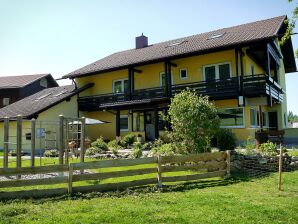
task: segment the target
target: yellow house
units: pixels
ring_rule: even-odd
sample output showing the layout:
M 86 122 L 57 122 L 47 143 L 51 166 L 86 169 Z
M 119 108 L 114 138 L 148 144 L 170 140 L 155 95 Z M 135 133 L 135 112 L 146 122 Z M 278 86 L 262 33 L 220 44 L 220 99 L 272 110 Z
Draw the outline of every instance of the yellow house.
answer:
M 274 18 L 222 29 L 154 44 L 148 44 L 148 37 L 142 35 L 136 38 L 136 48 L 116 53 L 99 60 L 64 76 L 74 81 L 79 88 L 91 82 L 94 86 L 81 92 L 78 97 L 78 109 L 81 116 L 112 122 L 99 127 L 93 126 L 87 128 L 87 135 L 93 139 L 102 136 L 106 139 L 111 139 L 131 132 L 142 135 L 146 140 L 154 140 L 168 125 L 160 115 L 167 112 L 171 97 L 185 88 L 192 88 L 200 95 L 208 95 L 210 100 L 217 106 L 221 120 L 221 127 L 232 129 L 239 141 L 244 141 L 249 135 L 254 136 L 255 131 L 260 128 L 275 129 L 284 129 L 287 125 L 287 99 L 285 81 L 285 73 L 296 72 L 296 67 L 291 39 L 283 46 L 279 46 L 279 39 L 286 29 L 285 21 L 287 16 L 280 16 Z
M 4 118 L 7 117 L 10 119 L 9 126 L 9 149 L 12 150 L 16 148 L 16 116 L 21 115 L 23 120 L 22 125 L 22 150 L 25 152 L 30 152 L 31 148 L 31 140 L 30 136 L 31 130 L 31 119 L 36 119 L 36 144 L 35 146 L 37 154 L 46 148 L 57 148 L 59 131 L 59 115 L 63 114 L 65 117 L 78 118 L 77 101 L 77 94 L 91 86 L 90 84 L 81 88 L 77 88 L 73 85 L 65 86 L 49 88 L 43 90 L 16 102 L 0 109 L 0 149 L 3 149 L 4 143 Z

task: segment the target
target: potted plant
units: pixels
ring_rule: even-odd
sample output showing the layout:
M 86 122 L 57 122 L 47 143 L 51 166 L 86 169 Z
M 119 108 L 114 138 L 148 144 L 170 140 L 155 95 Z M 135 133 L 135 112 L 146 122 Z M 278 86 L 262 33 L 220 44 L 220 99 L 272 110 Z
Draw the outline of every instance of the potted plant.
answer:
M 137 142 L 141 143 L 142 141 L 142 136 L 143 135 L 139 134 L 137 136 Z

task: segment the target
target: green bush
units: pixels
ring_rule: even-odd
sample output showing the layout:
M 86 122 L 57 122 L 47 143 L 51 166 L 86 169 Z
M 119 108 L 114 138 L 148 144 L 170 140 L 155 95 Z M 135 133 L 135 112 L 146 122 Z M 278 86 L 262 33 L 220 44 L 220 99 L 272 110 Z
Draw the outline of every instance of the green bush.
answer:
M 277 155 L 277 149 L 276 144 L 273 143 L 269 141 L 268 142 L 261 144 L 259 147 L 260 152 L 264 155 L 269 156 L 273 156 Z
M 163 156 L 171 156 L 175 154 L 175 150 L 172 144 L 168 143 L 167 144 L 163 144 L 157 147 L 152 148 L 150 152 L 151 155 L 156 156 L 159 154 Z
M 91 147 L 87 149 L 85 154 L 87 155 L 85 156 L 93 156 L 97 154 L 99 154 L 103 152 L 101 149 L 95 147 Z
M 115 140 L 112 140 L 107 144 L 109 149 L 111 150 L 115 149 L 119 150 L 124 148 Z
M 131 151 L 130 156 L 132 158 L 140 158 L 142 155 L 143 149 L 143 145 L 140 143 L 135 143 L 137 144 L 133 144 L 133 147 Z
M 134 142 L 136 137 L 135 135 L 130 133 L 130 134 L 125 135 L 122 140 L 123 143 L 121 144 L 125 144 L 122 146 L 127 147 L 128 145 L 132 145 Z
M 244 145 L 244 146 L 247 151 L 251 151 L 255 149 L 256 147 L 255 141 L 253 137 L 249 136 L 248 137 Z
M 235 136 L 230 129 L 219 129 L 219 130 L 216 134 L 216 139 L 218 148 L 222 151 L 229 150 L 234 150 L 236 146 L 236 140 Z
M 170 107 L 168 113 L 169 117 L 168 118 L 171 123 L 173 131 L 173 137 L 175 140 L 175 142 L 183 142 L 188 153 L 197 153 L 209 151 L 211 150 L 210 143 L 211 138 L 215 135 L 219 128 L 220 121 L 218 116 L 216 107 L 211 103 L 209 102 L 208 97 L 199 96 L 195 91 L 185 90 L 180 93 L 175 95 L 171 100 Z
M 60 152 L 56 149 L 47 149 L 46 151 L 45 149 L 44 156 L 45 157 L 58 157 L 59 153 Z
M 98 149 L 102 151 L 107 151 L 108 149 L 108 147 L 106 143 L 104 142 L 103 137 L 99 137 L 97 140 L 91 143 L 91 146 Z

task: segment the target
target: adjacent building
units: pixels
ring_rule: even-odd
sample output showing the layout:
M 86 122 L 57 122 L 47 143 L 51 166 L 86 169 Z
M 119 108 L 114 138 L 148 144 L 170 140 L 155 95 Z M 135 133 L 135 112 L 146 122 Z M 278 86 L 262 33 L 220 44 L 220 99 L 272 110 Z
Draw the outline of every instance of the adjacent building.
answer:
M 4 107 L 17 101 L 26 97 L 42 90 L 46 88 L 57 87 L 58 85 L 54 78 L 49 74 L 38 74 L 34 75 L 30 75 L 12 76 L 0 76 L 0 108 Z
M 111 139 L 132 132 L 140 134 L 147 140 L 157 139 L 168 124 L 163 119 L 162 113 L 167 113 L 171 97 L 187 88 L 194 89 L 199 95 L 207 95 L 212 102 L 217 106 L 221 120 L 221 127 L 231 129 L 239 140 L 245 140 L 249 135 L 253 136 L 258 128 L 279 130 L 287 127 L 287 97 L 285 79 L 285 73 L 296 72 L 296 67 L 291 38 L 281 47 L 279 40 L 286 30 L 286 16 L 277 17 L 241 25 L 154 44 L 149 44 L 146 36 L 142 35 L 136 38 L 135 48 L 115 53 L 68 74 L 63 77 L 72 79 L 79 88 L 92 83 L 94 86 L 81 92 L 78 97 L 78 104 L 79 116 L 83 116 L 111 122 L 103 125 L 99 128 L 95 126 L 88 127 L 87 135 L 94 139 L 101 135 L 106 139 Z

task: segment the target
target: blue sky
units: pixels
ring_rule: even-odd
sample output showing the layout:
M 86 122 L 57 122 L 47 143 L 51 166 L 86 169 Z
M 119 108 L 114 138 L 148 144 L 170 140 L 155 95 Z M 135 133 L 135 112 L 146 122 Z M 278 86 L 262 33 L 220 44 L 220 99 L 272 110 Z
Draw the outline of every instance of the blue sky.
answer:
M 286 0 L 251 0 L 247 1 L 231 0 L 218 1 L 212 0 L 183 1 L 173 0 L 105 0 L 22 0 L 0 0 L 0 75 L 10 75 L 44 73 L 51 73 L 56 79 L 61 76 L 117 51 L 134 48 L 134 38 L 142 33 L 149 37 L 149 43 L 155 43 L 225 27 L 286 14 L 290 15 L 296 3 L 290 3 Z M 298 73 L 286 74 L 288 101 L 288 108 L 298 115 L 298 101 L 295 96 L 298 82 Z M 293 36 L 294 48 L 298 48 L 298 36 Z M 68 83 L 64 81 L 62 84 Z

